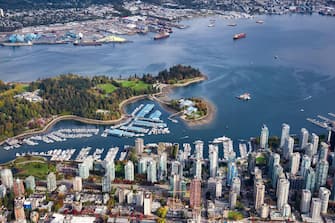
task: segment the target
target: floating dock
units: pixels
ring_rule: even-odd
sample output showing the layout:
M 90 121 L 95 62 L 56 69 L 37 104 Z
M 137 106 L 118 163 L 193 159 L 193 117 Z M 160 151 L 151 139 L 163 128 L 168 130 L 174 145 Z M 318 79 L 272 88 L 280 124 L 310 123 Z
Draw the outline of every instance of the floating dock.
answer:
M 165 128 L 168 126 L 164 123 L 155 123 L 147 121 L 139 120 L 135 120 L 133 123 L 133 125 L 144 127 L 155 128 Z
M 146 104 L 142 110 L 140 110 L 140 112 L 135 116 L 141 118 L 142 118 L 144 117 L 151 112 L 154 107 L 154 104 L 147 104 L 147 106 Z

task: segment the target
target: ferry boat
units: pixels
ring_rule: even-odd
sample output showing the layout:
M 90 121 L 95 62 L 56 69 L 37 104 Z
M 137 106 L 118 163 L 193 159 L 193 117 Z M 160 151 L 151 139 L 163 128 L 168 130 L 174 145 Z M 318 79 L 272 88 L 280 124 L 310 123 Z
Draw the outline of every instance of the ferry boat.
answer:
M 235 40 L 241 39 L 242 38 L 246 38 L 246 33 L 238 33 L 240 34 L 235 34 L 233 38 Z
M 252 100 L 251 99 L 250 93 L 246 93 L 242 94 L 238 96 L 236 96 L 238 99 L 246 101 L 248 100 Z
M 164 32 L 161 32 L 154 36 L 154 40 L 158 40 L 167 38 L 171 35 L 167 32 L 163 31 Z

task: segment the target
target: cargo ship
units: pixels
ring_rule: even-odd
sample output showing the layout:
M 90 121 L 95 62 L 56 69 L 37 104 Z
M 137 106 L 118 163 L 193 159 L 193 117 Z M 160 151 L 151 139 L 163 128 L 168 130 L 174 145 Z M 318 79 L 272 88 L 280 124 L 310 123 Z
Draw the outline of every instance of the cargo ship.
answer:
M 28 46 L 32 46 L 33 44 L 33 43 L 29 41 L 27 42 L 4 42 L 0 44 L 3 46 L 13 47 Z
M 169 33 L 164 31 L 165 32 L 161 32 L 154 36 L 154 40 L 158 40 L 167 38 L 171 35 Z
M 250 93 L 246 93 L 242 94 L 238 96 L 236 96 L 236 98 L 242 100 L 246 101 L 251 100 L 251 98 Z
M 246 33 L 240 33 L 235 35 L 234 35 L 233 39 L 236 40 L 243 38 L 246 38 Z

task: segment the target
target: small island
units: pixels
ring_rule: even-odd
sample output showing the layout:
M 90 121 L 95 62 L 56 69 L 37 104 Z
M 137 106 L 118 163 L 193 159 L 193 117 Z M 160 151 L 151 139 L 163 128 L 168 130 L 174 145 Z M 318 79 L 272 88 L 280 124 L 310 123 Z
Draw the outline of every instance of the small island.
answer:
M 186 121 L 188 122 L 200 120 L 207 116 L 208 114 L 208 106 L 205 100 L 201 98 L 182 98 L 178 100 L 174 99 L 170 101 L 170 107 L 174 109 L 179 113 L 181 118 Z
M 72 74 L 62 75 L 52 78 L 48 78 L 35 81 L 28 83 L 7 83 L 0 81 L 0 140 L 3 144 L 9 138 L 16 139 L 20 139 L 30 135 L 43 133 L 56 123 L 62 120 L 74 120 L 90 124 L 112 125 L 120 123 L 129 117 L 124 108 L 127 104 L 144 98 L 155 100 L 161 103 L 163 98 L 173 87 L 181 87 L 207 79 L 199 70 L 189 66 L 177 65 L 160 72 L 156 75 L 146 74 L 139 76 L 135 74 L 125 79 L 120 78 L 116 79 L 106 76 L 98 76 L 88 77 Z M 193 115 L 188 115 L 184 120 L 197 120 L 208 113 L 204 101 L 197 99 L 192 99 L 199 110 Z

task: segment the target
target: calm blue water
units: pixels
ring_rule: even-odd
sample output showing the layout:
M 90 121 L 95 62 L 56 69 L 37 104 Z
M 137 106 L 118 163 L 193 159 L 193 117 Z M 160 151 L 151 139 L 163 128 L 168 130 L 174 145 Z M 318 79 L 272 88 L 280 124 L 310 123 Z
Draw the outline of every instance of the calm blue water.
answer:
M 335 111 L 335 64 L 333 58 L 335 50 L 335 18 L 331 17 L 295 15 L 291 16 L 266 16 L 261 18 L 266 22 L 262 25 L 256 24 L 254 20 L 237 20 L 238 27 L 230 27 L 226 24 L 233 22 L 223 20 L 217 17 L 215 28 L 208 28 L 209 18 L 203 18 L 186 21 L 191 27 L 185 30 L 176 30 L 170 38 L 160 41 L 153 41 L 150 35 L 128 37 L 133 43 L 121 45 L 106 45 L 99 47 L 74 47 L 70 45 L 46 46 L 38 46 L 23 48 L 0 48 L 0 78 L 7 81 L 28 81 L 70 72 L 86 75 L 104 74 L 117 77 L 121 75 L 125 77 L 130 74 L 155 73 L 174 64 L 188 64 L 200 69 L 209 77 L 208 81 L 199 84 L 177 89 L 173 92 L 172 97 L 182 97 L 199 96 L 204 97 L 214 103 L 217 109 L 216 119 L 208 125 L 190 129 L 181 123 L 177 124 L 169 122 L 169 126 L 172 132 L 170 135 L 145 137 L 146 142 L 168 141 L 175 142 L 192 142 L 197 139 L 209 141 L 216 137 L 225 135 L 237 140 L 259 135 L 261 126 L 264 122 L 269 127 L 271 135 L 279 135 L 282 122 L 290 123 L 293 134 L 297 133 L 301 127 L 306 127 L 311 132 L 324 133 L 324 130 L 307 122 L 306 118 Z M 84 140 L 69 140 L 64 143 L 21 148 L 20 151 L 39 151 L 55 148 L 80 148 L 87 146 L 108 148 L 113 145 L 133 144 L 133 139 L 128 139 L 92 137 Z M 253 100 L 246 102 L 238 101 L 234 97 L 244 92 L 250 92 Z M 12 159 L 17 151 L 1 151 L 0 161 Z M 238 32 L 247 32 L 247 38 L 234 42 L 231 37 Z M 57 124 L 54 129 L 82 124 L 67 121 Z M 308 100 L 303 100 L 309 96 L 313 97 Z M 185 136 L 190 136 L 186 139 L 180 139 Z M 139 104 L 135 103 L 129 109 Z M 164 116 L 169 116 L 165 111 Z

